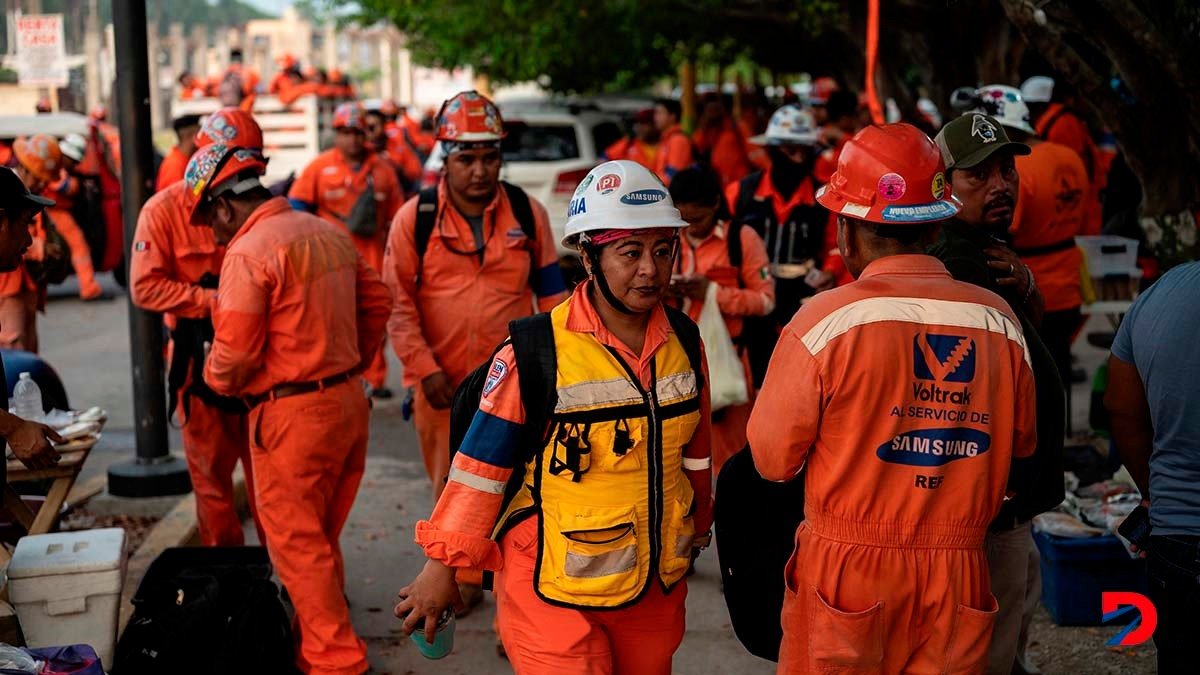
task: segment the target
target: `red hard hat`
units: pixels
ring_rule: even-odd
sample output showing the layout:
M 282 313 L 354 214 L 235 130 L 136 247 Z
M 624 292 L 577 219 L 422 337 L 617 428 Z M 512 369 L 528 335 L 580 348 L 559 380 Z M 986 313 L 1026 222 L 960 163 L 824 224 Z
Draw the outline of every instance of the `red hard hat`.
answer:
M 261 185 L 256 179 L 266 172 L 266 164 L 259 153 L 253 149 L 231 146 L 221 143 L 216 143 L 197 150 L 190 160 L 185 171 L 185 206 L 191 223 L 200 224 L 200 206 L 213 196 L 216 189 L 224 187 L 237 177 L 248 173 L 253 174 L 255 180 L 238 182 L 228 186 L 237 192 Z
M 204 119 L 196 136 L 197 149 L 216 143 L 261 150 L 264 144 L 262 130 L 251 114 L 237 107 L 225 107 L 214 112 Z
M 19 163 L 35 177 L 44 181 L 52 181 L 58 178 L 60 169 L 62 165 L 62 155 L 57 141 L 54 137 L 44 134 L 38 134 L 31 137 L 16 139 L 13 144 L 13 151 Z
M 436 140 L 465 143 L 499 141 L 506 135 L 500 113 L 495 103 L 473 90 L 459 93 L 445 102 L 437 117 Z
M 332 125 L 335 130 L 344 128 L 349 129 L 365 130 L 365 120 L 362 106 L 358 103 L 352 102 L 341 104 L 336 108 L 333 119 Z
M 838 159 L 837 169 L 829 183 L 818 192 L 817 199 L 822 206 L 837 214 L 871 222 L 897 225 L 926 223 L 944 220 L 956 215 L 962 204 L 949 193 L 951 189 L 945 178 L 945 165 L 937 146 L 929 137 L 912 125 L 900 123 L 881 126 L 869 126 L 860 131 L 845 144 Z

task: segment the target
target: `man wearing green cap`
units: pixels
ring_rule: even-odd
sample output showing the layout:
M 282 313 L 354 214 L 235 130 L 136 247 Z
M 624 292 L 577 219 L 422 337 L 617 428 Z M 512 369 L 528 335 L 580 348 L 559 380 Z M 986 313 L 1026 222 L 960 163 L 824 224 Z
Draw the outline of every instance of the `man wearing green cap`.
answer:
M 948 184 L 963 206 L 958 216 L 944 222 L 938 241 L 928 251 L 941 260 L 954 278 L 991 290 L 1006 300 L 1020 321 L 1030 353 L 1036 388 L 1037 442 L 1034 457 L 1014 465 L 1009 484 L 1017 496 L 1005 502 L 990 527 L 986 547 L 991 577 L 991 590 L 999 605 L 989 656 L 989 675 L 1031 672 L 1025 654 L 1029 623 L 1040 594 L 1039 556 L 1031 538 L 1030 523 L 1033 517 L 1058 505 L 1063 500 L 1063 438 L 1066 411 L 1062 385 L 1055 363 L 1037 330 L 1043 311 L 1043 300 L 1030 272 L 1011 249 L 1008 232 L 1013 220 L 1019 185 L 1015 156 L 1030 154 L 1030 147 L 1012 141 L 996 118 L 980 113 L 968 113 L 948 123 L 934 139 L 946 163 Z

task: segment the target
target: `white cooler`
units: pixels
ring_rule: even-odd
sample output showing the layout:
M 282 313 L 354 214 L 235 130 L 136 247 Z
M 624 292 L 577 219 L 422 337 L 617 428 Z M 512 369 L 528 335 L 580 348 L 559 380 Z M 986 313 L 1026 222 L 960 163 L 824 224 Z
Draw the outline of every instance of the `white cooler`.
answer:
M 18 543 L 8 570 L 10 600 L 15 609 L 28 646 L 33 647 L 85 644 L 93 646 L 107 671 L 112 665 L 125 567 L 125 532 L 120 527 L 23 537 Z

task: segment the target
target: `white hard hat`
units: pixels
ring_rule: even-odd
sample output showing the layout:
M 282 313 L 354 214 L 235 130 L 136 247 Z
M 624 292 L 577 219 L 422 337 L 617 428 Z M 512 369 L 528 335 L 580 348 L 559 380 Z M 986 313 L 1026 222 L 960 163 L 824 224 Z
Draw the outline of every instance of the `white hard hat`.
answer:
M 1028 103 L 1047 103 L 1051 101 L 1055 84 L 1055 79 L 1045 76 L 1034 76 L 1027 79 L 1021 86 L 1021 93 L 1024 100 Z
M 756 145 L 816 145 L 818 138 L 815 123 L 810 113 L 795 104 L 788 104 L 775 111 L 771 117 L 765 134 L 761 134 L 750 138 L 749 142 Z
M 978 89 L 977 94 L 980 106 L 968 112 L 981 112 L 993 116 L 1004 126 L 1022 131 L 1031 134 L 1036 133 L 1030 122 L 1029 110 L 1019 90 L 1013 87 L 1005 85 L 988 85 Z
M 638 163 L 627 160 L 607 161 L 592 169 L 577 187 L 569 205 L 563 241 L 564 246 L 573 247 L 583 233 L 607 230 L 632 230 L 652 228 L 683 228 L 687 226 L 674 206 L 666 186 L 650 171 Z
M 59 142 L 60 151 L 63 155 L 77 162 L 81 162 L 85 154 L 86 146 L 86 141 L 82 135 L 74 133 L 68 135 Z

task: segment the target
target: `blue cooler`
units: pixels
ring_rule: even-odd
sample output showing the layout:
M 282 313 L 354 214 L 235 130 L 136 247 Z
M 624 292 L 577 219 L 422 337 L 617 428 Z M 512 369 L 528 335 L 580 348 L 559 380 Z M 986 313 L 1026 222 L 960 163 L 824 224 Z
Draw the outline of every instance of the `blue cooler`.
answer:
M 1086 538 L 1066 538 L 1035 531 L 1033 537 L 1041 555 L 1042 601 L 1055 623 L 1061 626 L 1102 626 L 1101 594 L 1105 591 L 1130 591 L 1146 594 L 1147 585 L 1145 561 L 1131 557 L 1117 537 L 1112 535 Z

